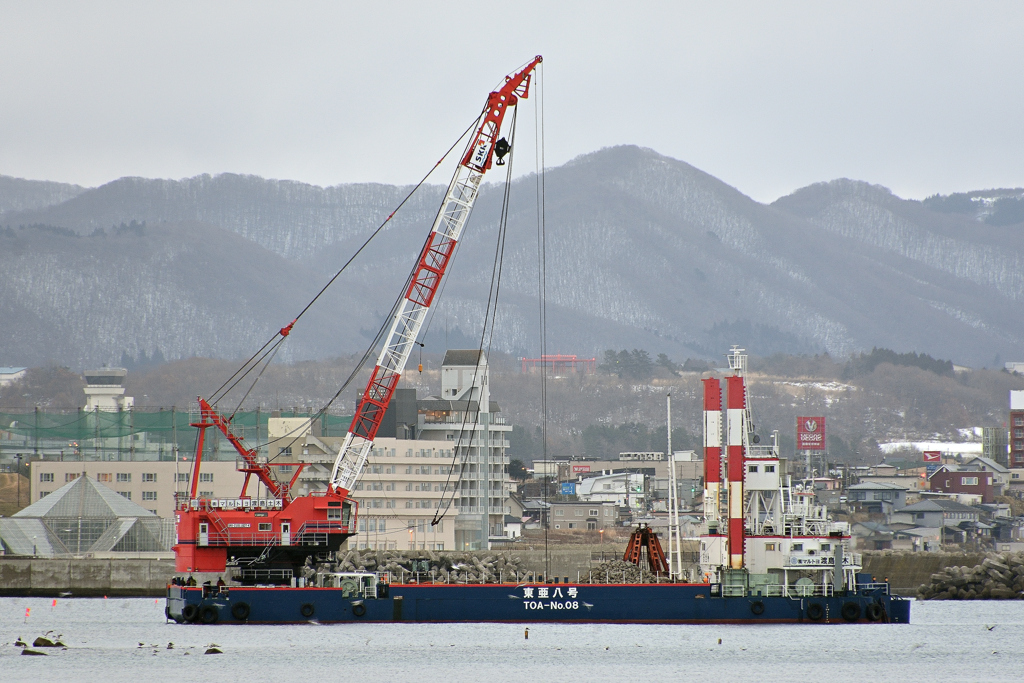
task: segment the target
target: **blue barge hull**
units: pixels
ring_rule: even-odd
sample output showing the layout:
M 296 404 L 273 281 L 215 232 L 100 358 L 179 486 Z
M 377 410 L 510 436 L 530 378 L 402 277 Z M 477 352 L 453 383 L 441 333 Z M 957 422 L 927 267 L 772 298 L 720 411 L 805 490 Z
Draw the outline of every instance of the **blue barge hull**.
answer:
M 166 616 L 178 622 L 283 624 L 315 621 L 321 623 L 352 622 L 411 622 L 420 623 L 475 622 L 666 623 L 694 624 L 707 623 L 910 623 L 910 601 L 878 589 L 834 596 L 794 597 L 770 596 L 720 597 L 710 584 L 391 584 L 387 597 L 361 599 L 345 598 L 343 588 L 234 586 L 224 589 L 169 585 Z

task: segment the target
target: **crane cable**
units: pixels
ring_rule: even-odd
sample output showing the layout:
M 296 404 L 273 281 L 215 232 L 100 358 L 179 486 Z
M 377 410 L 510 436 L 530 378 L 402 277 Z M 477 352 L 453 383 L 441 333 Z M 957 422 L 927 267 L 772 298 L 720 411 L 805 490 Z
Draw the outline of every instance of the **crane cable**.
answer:
M 546 464 L 548 460 L 548 425 L 547 368 L 545 361 L 547 337 L 546 296 L 546 201 L 544 145 L 544 103 L 542 69 L 537 71 L 537 98 L 535 108 L 535 133 L 536 157 L 538 166 L 536 176 L 538 256 L 539 343 L 541 356 L 541 425 L 542 459 Z M 542 498 L 544 506 L 541 512 L 541 520 L 544 531 L 545 577 L 550 574 L 549 531 L 550 517 L 547 513 L 548 508 L 548 478 L 544 476 L 542 486 Z
M 401 305 L 407 291 L 416 273 L 418 261 L 412 267 L 389 312 L 384 318 L 374 338 L 369 344 L 358 362 L 336 393 L 314 414 L 306 421 L 288 432 L 272 439 L 268 437 L 267 441 L 256 446 L 256 450 L 288 438 L 306 428 L 306 424 L 321 418 L 349 386 L 373 355 L 389 328 L 397 311 Z M 360 248 L 360 252 L 377 235 L 384 226 L 406 202 L 416 189 L 423 185 L 430 172 L 417 185 L 369 239 Z M 469 126 L 431 170 L 431 174 L 467 135 L 474 126 L 479 117 Z M 432 231 L 427 236 L 419 252 L 420 254 L 431 239 Z M 341 269 L 347 268 L 358 254 L 358 250 Z M 435 215 L 434 224 L 445 206 L 441 205 Z M 466 142 L 463 157 L 467 151 L 471 140 Z M 281 336 L 275 346 L 284 341 L 285 336 Z M 264 353 L 264 358 L 272 352 L 273 348 Z M 318 297 L 327 289 L 326 285 L 317 296 Z M 303 313 L 311 306 L 312 302 L 303 309 Z M 332 280 L 336 279 L 341 272 L 339 271 Z M 278 456 L 273 456 L 269 461 L 275 460 Z
M 420 188 L 475 126 L 479 119 L 478 115 L 445 153 L 406 195 L 397 206 L 358 248 L 334 275 L 305 306 L 287 326 L 279 330 L 211 395 L 210 403 L 213 407 L 246 376 L 250 373 L 274 351 L 266 348 L 272 344 L 279 345 L 290 333 L 295 324 L 313 305 L 379 234 Z
M 470 387 L 472 397 L 472 388 L 476 386 L 481 363 L 480 359 L 486 342 L 488 356 L 491 349 L 498 305 L 510 200 L 512 164 L 515 146 L 516 119 L 518 108 L 513 110 L 510 128 L 510 150 L 503 195 L 489 294 L 485 311 L 478 352 Z M 448 513 L 463 479 L 464 470 L 460 465 L 457 479 L 446 504 L 445 495 L 448 491 L 453 471 L 458 464 L 459 452 L 462 445 L 470 415 L 471 399 L 467 401 L 452 457 L 452 465 L 449 469 L 442 496 L 439 500 L 430 526 L 436 526 Z M 473 433 L 481 411 L 482 392 L 477 401 L 477 408 L 473 417 Z M 489 508 L 490 491 L 484 491 L 486 501 L 485 509 Z M 490 443 L 485 443 L 482 447 L 490 449 Z M 470 440 L 470 449 L 472 444 L 472 434 Z

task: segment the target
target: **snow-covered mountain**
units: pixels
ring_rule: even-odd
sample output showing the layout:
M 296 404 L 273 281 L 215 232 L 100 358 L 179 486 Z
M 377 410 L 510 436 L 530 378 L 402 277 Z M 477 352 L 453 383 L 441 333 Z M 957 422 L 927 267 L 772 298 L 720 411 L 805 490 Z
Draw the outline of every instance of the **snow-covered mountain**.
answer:
M 968 365 L 992 365 L 995 359 L 1017 357 L 1024 338 L 1024 224 L 994 225 L 975 215 L 936 209 L 942 202 L 904 200 L 877 186 L 846 180 L 812 185 L 766 206 L 687 164 L 638 147 L 615 147 L 586 155 L 545 174 L 549 352 L 596 354 L 607 348 L 641 348 L 682 360 L 686 356 L 718 357 L 734 342 L 759 355 L 781 352 L 844 354 L 877 346 L 927 353 Z M 299 183 L 225 174 L 176 181 L 127 178 L 93 189 L 0 178 L 0 365 L 55 362 L 78 367 L 159 350 L 167 359 L 197 355 L 245 357 L 293 317 L 410 190 L 405 187 L 363 184 L 322 188 Z M 299 325 L 281 358 L 318 358 L 362 350 L 376 334 L 400 291 L 440 201 L 442 187 L 423 187 Z M 503 188 L 489 184 L 482 193 L 426 336 L 429 347 L 477 345 L 491 277 Z M 521 355 L 538 353 L 536 181 L 531 175 L 512 184 L 494 348 Z

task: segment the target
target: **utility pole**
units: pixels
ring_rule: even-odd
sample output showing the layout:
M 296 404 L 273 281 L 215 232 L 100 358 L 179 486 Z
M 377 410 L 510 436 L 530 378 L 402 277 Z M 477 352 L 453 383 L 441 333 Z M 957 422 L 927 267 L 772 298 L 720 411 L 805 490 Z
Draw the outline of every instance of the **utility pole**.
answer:
M 678 513 L 678 490 L 676 466 L 672 443 L 671 402 L 671 392 L 667 393 L 667 455 L 669 471 L 669 571 L 671 576 L 680 577 L 682 572 L 681 561 L 681 543 Z

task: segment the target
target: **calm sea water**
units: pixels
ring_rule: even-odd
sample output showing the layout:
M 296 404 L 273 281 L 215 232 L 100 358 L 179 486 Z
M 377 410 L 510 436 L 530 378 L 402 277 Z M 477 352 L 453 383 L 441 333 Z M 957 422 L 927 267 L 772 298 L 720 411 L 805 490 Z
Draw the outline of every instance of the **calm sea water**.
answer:
M 664 625 L 531 625 L 529 641 L 524 639 L 524 625 L 484 624 L 456 625 L 386 624 L 382 625 L 192 626 L 164 622 L 162 599 L 65 599 L 11 598 L 0 598 L 0 681 L 62 681 L 255 680 L 276 682 L 322 680 L 471 680 L 668 680 L 704 675 L 713 680 L 777 681 L 810 680 L 828 681 L 1024 681 L 1024 602 L 914 602 L 911 625 L 668 626 Z M 69 649 L 51 651 L 47 657 L 23 657 L 13 643 L 20 636 L 29 641 L 49 630 L 60 635 Z M 225 654 L 203 655 L 210 643 L 216 643 Z

